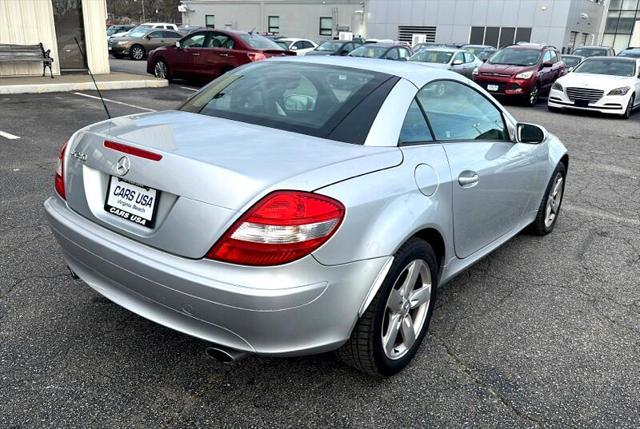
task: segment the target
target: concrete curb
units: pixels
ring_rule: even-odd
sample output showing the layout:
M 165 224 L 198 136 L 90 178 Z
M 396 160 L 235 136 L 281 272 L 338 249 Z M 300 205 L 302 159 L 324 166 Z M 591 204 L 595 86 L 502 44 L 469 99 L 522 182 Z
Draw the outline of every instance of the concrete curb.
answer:
M 0 85 L 0 95 L 13 94 L 38 93 L 63 92 L 91 90 L 95 89 L 93 82 L 70 82 L 64 83 L 46 82 L 35 84 L 30 84 Z M 109 81 L 98 81 L 97 84 L 100 90 L 135 89 L 133 88 L 159 88 L 168 86 L 168 81 L 163 79 L 137 79 L 135 80 Z

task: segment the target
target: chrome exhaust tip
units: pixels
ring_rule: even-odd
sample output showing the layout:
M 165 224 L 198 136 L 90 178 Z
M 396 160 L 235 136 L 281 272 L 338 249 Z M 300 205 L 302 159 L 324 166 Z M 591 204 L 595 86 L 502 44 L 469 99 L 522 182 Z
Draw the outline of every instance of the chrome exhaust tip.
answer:
M 205 355 L 210 358 L 219 362 L 224 363 L 230 363 L 235 362 L 242 359 L 246 357 L 247 353 L 242 351 L 231 349 L 220 346 L 212 346 L 205 349 Z

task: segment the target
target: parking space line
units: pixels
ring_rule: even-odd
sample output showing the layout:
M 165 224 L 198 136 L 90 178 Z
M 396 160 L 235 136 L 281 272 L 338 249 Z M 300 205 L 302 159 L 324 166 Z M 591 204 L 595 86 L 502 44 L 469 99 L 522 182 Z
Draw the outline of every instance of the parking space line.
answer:
M 21 138 L 20 137 L 0 130 L 0 136 L 4 137 L 4 138 L 12 140 L 17 139 Z
M 179 86 L 179 88 L 191 91 L 196 92 L 199 90 L 197 89 L 183 86 Z
M 611 221 L 618 223 L 627 224 L 635 226 L 640 226 L 640 220 L 632 218 L 626 218 L 614 215 L 603 211 L 586 208 L 567 204 L 562 206 L 563 209 L 580 214 L 599 218 Z
M 138 109 L 150 112 L 156 112 L 156 110 L 131 104 L 119 101 L 106 98 L 102 98 L 106 102 L 108 102 Z M 74 92 L 71 94 L 73 94 L 90 98 L 98 100 L 100 100 L 100 97 L 95 96 L 78 92 Z

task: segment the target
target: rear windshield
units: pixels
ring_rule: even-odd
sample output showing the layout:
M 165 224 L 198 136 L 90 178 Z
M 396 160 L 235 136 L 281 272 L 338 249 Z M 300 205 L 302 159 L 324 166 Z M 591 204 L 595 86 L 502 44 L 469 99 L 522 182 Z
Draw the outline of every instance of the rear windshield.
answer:
M 366 45 L 355 49 L 348 55 L 351 56 L 356 57 L 377 58 L 381 57 L 389 49 L 388 47 L 374 46 L 370 45 Z
M 342 47 L 343 43 L 344 42 L 340 42 L 326 41 L 317 47 L 316 50 L 321 51 L 335 52 L 336 51 Z
M 608 50 L 605 48 L 578 48 L 573 52 L 575 55 L 587 57 L 598 56 L 607 56 Z
M 631 77 L 636 75 L 635 64 L 633 61 L 617 59 L 613 59 L 612 57 L 606 57 L 608 58 L 587 59 L 574 70 L 575 73 L 583 73 Z
M 266 50 L 284 50 L 282 47 L 273 41 L 263 36 L 256 34 L 241 33 L 237 35 L 240 39 L 251 47 L 255 49 Z
M 628 49 L 630 50 L 626 50 L 619 53 L 618 56 L 623 57 L 640 58 L 640 49 Z
M 183 105 L 180 110 L 270 127 L 320 137 L 329 136 L 336 126 L 369 95 L 391 77 L 386 74 L 346 67 L 283 61 L 267 61 L 250 64 L 227 73 L 215 80 Z
M 428 50 L 422 50 L 415 54 L 409 58 L 410 61 L 414 61 L 432 63 L 436 63 L 447 64 L 450 60 L 453 55 L 453 52 L 446 51 Z

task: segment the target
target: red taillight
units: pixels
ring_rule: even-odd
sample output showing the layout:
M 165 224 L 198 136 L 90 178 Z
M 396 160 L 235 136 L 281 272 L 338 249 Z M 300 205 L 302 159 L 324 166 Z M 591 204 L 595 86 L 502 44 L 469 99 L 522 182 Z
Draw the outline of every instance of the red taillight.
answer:
M 250 60 L 254 62 L 257 61 L 265 60 L 267 58 L 265 54 L 260 52 L 251 52 L 247 54 Z
M 104 141 L 104 146 L 111 149 L 128 154 L 139 157 L 155 161 L 158 161 L 162 159 L 162 155 L 155 153 L 142 149 L 127 145 L 110 141 Z
M 62 146 L 59 153 L 57 163 L 55 174 L 55 188 L 57 192 L 62 198 L 66 200 L 66 195 L 64 181 L 64 158 L 68 141 L 66 141 Z
M 326 242 L 335 232 L 344 218 L 345 208 L 340 202 L 328 197 L 312 193 L 297 191 L 277 191 L 268 195 L 257 203 L 232 226 L 207 254 L 207 258 L 238 264 L 258 266 L 278 265 L 293 261 L 309 254 Z

